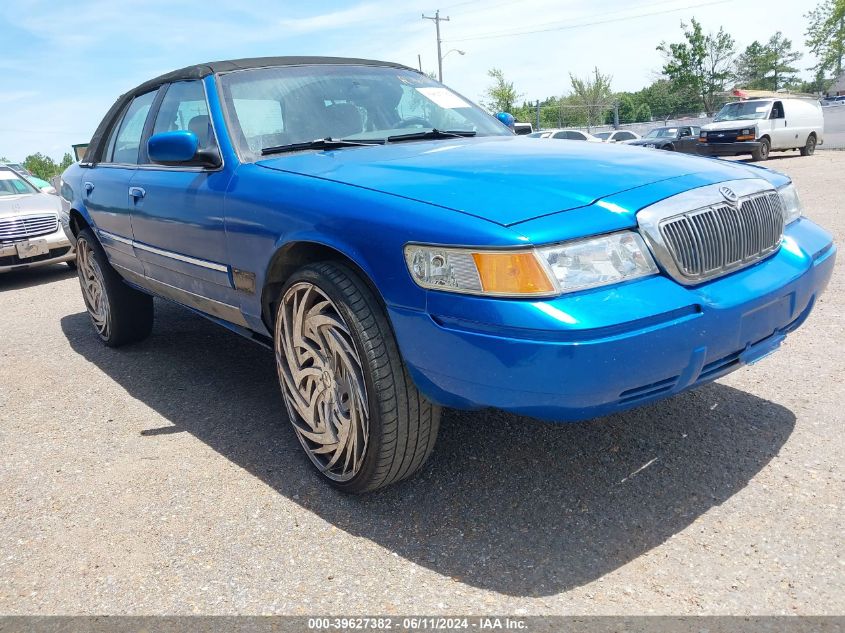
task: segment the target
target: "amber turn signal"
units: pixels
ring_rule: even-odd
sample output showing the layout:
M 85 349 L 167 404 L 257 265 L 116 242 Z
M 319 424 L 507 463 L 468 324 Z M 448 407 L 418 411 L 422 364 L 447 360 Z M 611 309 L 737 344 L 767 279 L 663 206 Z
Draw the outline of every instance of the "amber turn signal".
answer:
M 483 290 L 487 293 L 518 295 L 547 294 L 555 291 L 555 286 L 533 252 L 474 252 L 472 256 L 476 265 Z

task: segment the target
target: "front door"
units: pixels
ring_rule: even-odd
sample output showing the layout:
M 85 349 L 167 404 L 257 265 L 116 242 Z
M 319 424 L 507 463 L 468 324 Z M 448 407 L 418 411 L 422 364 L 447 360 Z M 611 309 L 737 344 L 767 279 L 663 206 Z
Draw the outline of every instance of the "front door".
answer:
M 144 152 L 143 161 L 131 180 L 132 216 L 135 251 L 143 263 L 148 283 L 153 291 L 227 321 L 243 324 L 237 294 L 231 282 L 225 236 L 223 207 L 224 195 L 231 173 L 224 168 L 209 169 L 200 165 L 166 166 L 152 163 Z M 150 134 L 178 130 L 188 130 L 197 135 L 200 147 L 216 147 L 216 139 L 209 115 L 203 83 L 199 80 L 172 83 L 168 86 L 157 110 Z

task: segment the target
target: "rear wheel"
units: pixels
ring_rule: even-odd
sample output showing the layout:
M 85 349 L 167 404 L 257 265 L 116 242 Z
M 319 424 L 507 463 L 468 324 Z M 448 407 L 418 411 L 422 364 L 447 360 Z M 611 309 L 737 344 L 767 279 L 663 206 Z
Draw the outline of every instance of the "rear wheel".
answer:
M 77 237 L 77 271 L 83 296 L 90 319 L 99 337 L 106 345 L 114 347 L 142 340 L 148 336 L 151 331 L 153 323 L 153 298 L 127 285 L 109 263 L 102 247 L 89 229 L 83 229 Z
M 764 161 L 768 159 L 770 151 L 770 141 L 766 138 L 762 138 L 758 149 L 752 152 L 752 161 Z
M 431 453 L 439 427 L 440 409 L 419 393 L 405 368 L 384 310 L 372 291 L 354 271 L 339 263 L 325 262 L 303 267 L 288 280 L 278 305 L 274 333 L 277 368 L 289 418 L 304 450 L 321 475 L 341 491 L 358 493 L 373 490 L 394 483 L 415 473 Z
M 804 147 L 799 149 L 802 156 L 810 156 L 814 154 L 816 147 L 817 142 L 815 134 L 811 133 L 808 138 Z

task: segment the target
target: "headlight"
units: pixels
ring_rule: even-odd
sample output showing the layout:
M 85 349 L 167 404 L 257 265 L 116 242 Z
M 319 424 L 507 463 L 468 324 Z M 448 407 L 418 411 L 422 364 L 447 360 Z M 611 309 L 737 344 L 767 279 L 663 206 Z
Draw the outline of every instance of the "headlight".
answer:
M 800 218 L 802 214 L 802 207 L 798 196 L 797 191 L 792 183 L 778 189 L 783 206 L 784 216 L 784 226 Z
M 496 251 L 447 248 L 423 245 L 409 245 L 405 247 L 405 258 L 412 277 L 420 287 L 455 292 L 484 295 L 514 297 L 550 296 L 619 282 L 657 273 L 657 268 L 639 233 L 627 231 L 530 250 Z
M 538 249 L 537 253 L 550 269 L 562 292 L 568 292 L 606 285 L 655 274 L 658 270 L 651 255 L 639 234 L 631 231 L 626 231 Z

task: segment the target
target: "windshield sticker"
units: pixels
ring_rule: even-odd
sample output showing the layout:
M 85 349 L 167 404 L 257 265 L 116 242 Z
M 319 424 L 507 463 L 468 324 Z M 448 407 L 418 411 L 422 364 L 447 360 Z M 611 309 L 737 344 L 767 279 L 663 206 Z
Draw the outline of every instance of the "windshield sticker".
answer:
M 448 109 L 468 108 L 471 106 L 457 95 L 445 88 L 437 87 L 424 87 L 415 89 L 415 90 L 440 107 Z

